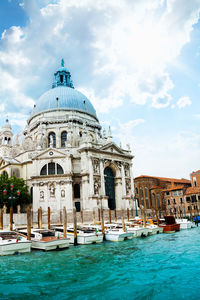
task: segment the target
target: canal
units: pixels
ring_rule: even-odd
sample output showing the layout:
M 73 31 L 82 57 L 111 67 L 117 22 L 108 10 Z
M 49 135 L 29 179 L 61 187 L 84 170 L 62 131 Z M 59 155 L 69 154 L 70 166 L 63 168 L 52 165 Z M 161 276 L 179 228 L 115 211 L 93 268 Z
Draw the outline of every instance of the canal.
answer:
M 199 294 L 200 278 L 199 274 L 200 266 L 200 227 L 186 230 L 173 234 L 161 234 L 144 238 L 139 238 L 118 243 L 106 242 L 97 245 L 93 245 L 72 247 L 66 250 L 59 252 L 50 252 L 46 253 L 38 251 L 34 251 L 29 254 L 0 257 L 0 299 L 110 299 L 182 299 L 199 299 Z

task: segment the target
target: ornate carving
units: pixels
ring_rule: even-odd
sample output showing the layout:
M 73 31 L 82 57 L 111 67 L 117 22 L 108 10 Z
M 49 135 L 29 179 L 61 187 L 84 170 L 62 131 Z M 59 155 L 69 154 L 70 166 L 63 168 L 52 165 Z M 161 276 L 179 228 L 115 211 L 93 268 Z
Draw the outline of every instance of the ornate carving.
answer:
M 92 159 L 93 168 L 93 172 L 96 174 L 99 174 L 100 170 L 99 159 Z
M 124 169 L 125 175 L 126 177 L 130 176 L 130 165 L 127 163 L 124 164 Z
M 49 185 L 50 197 L 55 197 L 55 185 L 56 184 L 52 183 Z
M 117 165 L 120 170 L 121 170 L 122 164 L 122 162 L 120 161 L 115 161 L 116 166 Z
M 129 195 L 131 190 L 131 180 L 130 179 L 126 179 L 126 195 Z
M 61 197 L 64 198 L 65 196 L 65 190 L 61 190 Z
M 40 191 L 40 199 L 43 200 L 44 200 L 44 191 Z
M 31 136 L 27 136 L 24 140 L 23 139 L 22 146 L 25 151 L 32 150 L 34 149 L 34 144 Z
M 104 166 L 108 164 L 109 165 L 110 165 L 112 161 L 108 159 L 104 159 Z
M 97 195 L 99 194 L 99 189 L 101 186 L 100 180 L 96 179 L 94 181 L 94 194 Z

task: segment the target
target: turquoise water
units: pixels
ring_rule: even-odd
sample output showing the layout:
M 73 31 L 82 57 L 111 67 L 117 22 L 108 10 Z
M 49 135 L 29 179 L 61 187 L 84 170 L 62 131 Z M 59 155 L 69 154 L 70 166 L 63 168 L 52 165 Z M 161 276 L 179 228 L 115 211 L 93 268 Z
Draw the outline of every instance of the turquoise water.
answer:
M 200 299 L 200 227 L 194 229 L 182 231 L 174 234 L 163 234 L 137 239 L 117 243 L 107 242 L 98 245 L 78 246 L 59 252 L 50 252 L 46 253 L 38 251 L 22 255 L 0 257 L 0 299 L 110 299 Z

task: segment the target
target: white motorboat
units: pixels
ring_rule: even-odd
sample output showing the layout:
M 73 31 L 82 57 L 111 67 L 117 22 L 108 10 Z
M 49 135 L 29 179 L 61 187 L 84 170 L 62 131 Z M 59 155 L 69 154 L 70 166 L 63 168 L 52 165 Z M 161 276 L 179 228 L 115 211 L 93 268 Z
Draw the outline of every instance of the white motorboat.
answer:
M 194 228 L 195 226 L 195 224 L 187 219 L 176 219 L 176 223 L 179 224 L 180 224 L 180 229 L 187 229 Z
M 163 228 L 153 224 L 150 224 L 145 227 L 148 228 L 149 232 L 149 236 L 150 235 L 156 234 L 163 233 Z
M 32 227 L 31 232 L 31 246 L 33 249 L 37 249 L 45 251 L 55 250 L 59 250 L 64 249 L 69 247 L 69 240 L 70 239 L 57 236 L 53 230 L 41 229 L 33 229 Z M 23 230 L 19 230 L 18 232 L 26 236 L 27 236 L 27 229 L 21 229 Z
M 137 225 L 130 225 L 132 224 L 128 225 L 127 223 L 127 231 L 133 234 L 133 237 L 144 237 L 148 236 L 150 231 L 149 228 Z
M 123 227 L 118 224 L 105 224 L 105 240 L 110 241 L 116 242 L 123 241 L 128 239 L 132 239 L 133 237 L 133 233 L 128 231 L 126 227 L 124 232 Z
M 77 228 L 77 244 L 92 244 L 99 243 L 103 242 L 103 234 L 100 232 L 95 232 L 92 230 L 86 229 L 88 228 L 80 227 L 82 228 Z M 74 244 L 74 231 L 73 227 L 69 226 L 71 227 L 67 227 L 67 237 L 69 238 L 69 242 L 72 244 Z M 54 226 L 53 229 L 57 232 L 61 234 L 62 237 L 63 235 L 63 226 Z
M 0 255 L 10 255 L 20 253 L 25 253 L 30 252 L 31 248 L 31 242 L 29 241 L 24 237 L 17 234 L 16 232 L 12 231 L 1 230 L 0 233 Z

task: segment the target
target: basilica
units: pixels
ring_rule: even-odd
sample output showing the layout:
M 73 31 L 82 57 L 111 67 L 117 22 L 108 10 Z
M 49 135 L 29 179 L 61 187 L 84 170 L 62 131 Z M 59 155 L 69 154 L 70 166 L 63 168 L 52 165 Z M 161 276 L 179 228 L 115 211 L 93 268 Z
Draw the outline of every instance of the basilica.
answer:
M 54 214 L 59 214 L 65 205 L 69 212 L 75 206 L 77 211 L 92 211 L 97 208 L 103 207 L 104 209 L 119 210 L 134 207 L 130 197 L 133 192 L 132 161 L 133 157 L 129 147 L 125 149 L 113 142 L 110 127 L 107 133 L 101 127 L 95 109 L 88 98 L 74 88 L 70 72 L 64 65 L 64 61 L 62 58 L 61 65 L 54 74 L 52 88 L 45 92 L 37 101 L 27 121 L 27 125 L 23 132 L 23 138 L 20 142 L 17 136 L 13 142 L 12 127 L 7 119 L 0 132 L 0 173 L 7 172 L 9 176 L 14 176 L 23 178 L 29 187 L 32 197 L 32 204 L 34 213 L 41 207 L 45 212 L 49 206 Z

